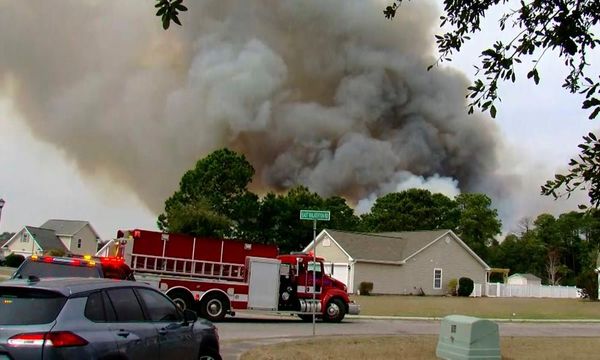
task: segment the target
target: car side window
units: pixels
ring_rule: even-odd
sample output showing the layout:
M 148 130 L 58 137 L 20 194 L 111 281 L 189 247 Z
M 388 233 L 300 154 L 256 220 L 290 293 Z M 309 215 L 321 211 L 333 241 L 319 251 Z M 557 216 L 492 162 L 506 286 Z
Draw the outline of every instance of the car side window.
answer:
M 115 312 L 105 292 L 101 291 L 97 291 L 89 295 L 87 299 L 84 313 L 85 317 L 92 321 L 97 322 L 112 322 L 116 321 L 116 317 Z
M 116 321 L 121 322 L 134 322 L 145 321 L 142 309 L 132 288 L 119 288 L 115 289 L 110 289 L 106 291 L 116 314 Z
M 88 296 L 86 304 L 84 313 L 85 317 L 92 321 L 97 322 L 106 322 L 106 317 L 104 307 L 104 303 L 103 299 L 102 292 L 98 291 L 98 292 L 93 293 Z
M 146 307 L 150 320 L 155 321 L 181 321 L 182 317 L 177 307 L 161 293 L 148 289 L 138 288 L 136 290 L 140 296 Z

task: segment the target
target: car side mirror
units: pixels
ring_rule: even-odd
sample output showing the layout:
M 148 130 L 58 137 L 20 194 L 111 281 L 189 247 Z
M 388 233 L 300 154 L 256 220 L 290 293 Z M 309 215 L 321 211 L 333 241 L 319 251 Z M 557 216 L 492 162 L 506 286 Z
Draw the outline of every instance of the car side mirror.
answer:
M 185 309 L 183 312 L 184 320 L 187 323 L 193 323 L 197 321 L 198 318 L 197 313 L 189 309 Z

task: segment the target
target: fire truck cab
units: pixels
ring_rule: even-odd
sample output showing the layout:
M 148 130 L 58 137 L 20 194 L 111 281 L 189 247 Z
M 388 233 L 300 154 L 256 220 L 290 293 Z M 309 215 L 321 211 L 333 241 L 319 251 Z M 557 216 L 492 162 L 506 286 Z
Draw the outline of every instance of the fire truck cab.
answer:
M 349 300 L 346 285 L 324 273 L 323 259 L 309 254 L 279 255 L 275 245 L 253 244 L 231 239 L 220 239 L 171 234 L 136 229 L 127 231 L 119 231 L 117 238 L 100 251 L 98 256 L 122 256 L 135 274 L 137 280 L 151 283 L 164 292 L 183 309 L 188 308 L 195 310 L 203 317 L 212 321 L 222 320 L 226 315 L 235 315 L 235 310 L 251 310 L 295 314 L 305 321 L 312 319 L 313 312 L 324 321 L 339 322 L 348 314 L 359 314 L 360 306 Z

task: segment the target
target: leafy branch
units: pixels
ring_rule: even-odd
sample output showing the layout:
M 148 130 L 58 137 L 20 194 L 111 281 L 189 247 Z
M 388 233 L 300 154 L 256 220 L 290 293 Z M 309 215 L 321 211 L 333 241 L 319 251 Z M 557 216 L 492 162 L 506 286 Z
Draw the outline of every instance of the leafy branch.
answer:
M 536 50 L 542 50 L 542 55 L 533 61 L 533 65 L 527 73 L 527 78 L 539 84 L 540 80 L 537 65 L 547 50 L 558 50 L 558 55 L 569 69 L 569 73 L 566 77 L 562 86 L 570 92 L 584 94 L 586 99 L 581 107 L 591 110 L 590 119 L 595 118 L 600 112 L 600 101 L 596 96 L 599 83 L 586 76 L 585 71 L 589 65 L 587 50 L 595 48 L 600 42 L 592 31 L 600 16 L 600 2 L 592 0 L 556 0 L 552 1 L 534 0 L 529 2 L 521 1 L 519 8 L 505 12 L 499 20 L 500 31 L 505 31 L 507 24 L 520 31 L 508 44 L 498 41 L 481 53 L 481 67 L 477 67 L 477 74 L 481 73 L 484 78 L 477 78 L 468 89 L 467 99 L 471 99 L 468 105 L 470 114 L 476 108 L 489 112 L 493 118 L 496 114 L 495 103 L 500 100 L 497 89 L 499 81 L 515 81 L 515 64 L 521 64 L 525 58 L 533 56 Z M 441 35 L 435 35 L 440 56 L 431 67 L 445 61 L 450 61 L 454 52 L 459 52 L 463 44 L 470 39 L 470 35 L 481 31 L 481 21 L 492 7 L 507 4 L 509 0 L 480 0 L 476 1 L 444 0 L 444 15 L 440 17 L 441 26 L 449 25 L 451 30 Z M 393 19 L 399 10 L 403 0 L 396 0 L 382 11 L 387 19 Z
M 171 20 L 178 25 L 182 25 L 180 21 L 178 16 L 179 12 L 183 12 L 188 10 L 188 8 L 182 4 L 184 0 L 156 0 L 155 8 L 158 8 L 156 15 L 157 16 L 161 17 L 162 24 L 164 29 L 167 30 L 170 25 Z
M 542 194 L 552 196 L 556 198 L 565 196 L 569 198 L 572 192 L 576 190 L 583 190 L 587 191 L 591 201 L 592 206 L 597 208 L 600 204 L 600 142 L 596 136 L 591 131 L 588 135 L 583 137 L 584 143 L 579 145 L 581 152 L 576 159 L 571 159 L 569 163 L 569 172 L 566 174 L 556 174 L 554 180 L 549 180 L 542 187 Z M 588 208 L 584 205 L 578 205 L 581 210 Z M 564 191 L 559 190 L 564 187 Z

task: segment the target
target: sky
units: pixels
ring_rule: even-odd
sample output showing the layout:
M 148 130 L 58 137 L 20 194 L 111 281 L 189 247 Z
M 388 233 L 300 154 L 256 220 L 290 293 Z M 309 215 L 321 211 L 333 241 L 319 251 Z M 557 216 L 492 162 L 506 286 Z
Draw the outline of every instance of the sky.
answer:
M 96 126 L 88 137 L 75 144 L 69 138 L 53 132 L 52 126 L 45 128 L 40 111 L 57 108 L 67 111 L 80 105 L 68 101 L 86 101 L 72 95 L 65 104 L 55 105 L 63 98 L 48 100 L 49 106 L 37 106 L 26 101 L 45 101 L 45 94 L 28 97 L 20 93 L 26 88 L 19 83 L 28 81 L 39 85 L 28 89 L 42 92 L 55 90 L 50 87 L 39 86 L 42 77 L 53 78 L 54 60 L 66 61 L 73 69 L 92 79 L 86 81 L 93 82 L 96 76 L 100 79 L 107 72 L 121 69 L 118 57 L 125 54 L 108 50 L 105 61 L 112 64 L 107 69 L 101 64 L 97 73 L 80 62 L 94 62 L 94 57 L 83 54 L 61 57 L 51 57 L 47 65 L 40 56 L 48 44 L 41 41 L 27 40 L 43 36 L 33 31 L 16 42 L 17 29 L 11 32 L 10 23 L 0 17 L 1 42 L 6 41 L 8 45 L 2 46 L 5 58 L 0 53 L 0 197 L 6 201 L 0 220 L 0 231 L 17 231 L 26 225 L 37 227 L 49 219 L 73 219 L 90 221 L 103 240 L 114 237 L 118 229 L 129 228 L 156 229 L 156 219 L 161 199 L 147 200 L 151 193 L 168 194 L 175 190 L 176 182 L 182 174 L 169 172 L 170 181 L 165 184 L 150 178 L 152 169 L 175 160 L 179 150 L 187 156 L 188 148 L 172 150 L 180 143 L 163 142 L 162 146 L 140 143 L 128 147 L 127 143 L 137 140 L 126 136 L 120 138 L 101 126 Z M 558 213 L 576 209 L 576 203 L 584 200 L 585 196 L 577 195 L 572 199 L 558 201 L 539 195 L 539 187 L 556 172 L 564 170 L 568 160 L 576 154 L 582 135 L 597 128 L 596 121 L 587 120 L 588 113 L 581 109 L 581 97 L 569 94 L 560 87 L 565 74 L 562 64 L 551 56 L 547 56 L 540 65 L 541 83 L 537 86 L 524 78 L 525 70 L 516 84 L 503 84 L 500 90 L 502 101 L 497 105 L 498 117 L 491 122 L 486 115 L 479 115 L 484 123 L 493 123 L 498 134 L 491 139 L 497 142 L 499 160 L 495 171 L 508 187 L 494 196 L 494 206 L 500 208 L 505 233 L 514 230 L 519 219 L 525 216 L 534 217 L 543 212 Z M 189 63 L 180 64 L 170 56 L 165 59 L 153 57 L 151 66 L 145 61 L 126 66 L 128 70 L 141 68 L 135 79 L 126 79 L 144 90 L 149 86 L 175 87 L 154 70 L 164 67 L 185 67 L 189 77 L 187 85 L 172 91 L 167 108 L 184 105 L 191 94 L 200 94 L 207 81 L 206 74 L 214 74 L 214 68 L 206 67 L 210 57 L 195 55 Z M 123 9 L 116 5 L 100 9 L 99 2 L 89 1 L 99 13 L 92 16 L 98 22 L 112 24 L 115 28 L 113 36 L 122 36 L 133 43 L 144 37 L 162 39 L 173 34 L 162 35 L 159 22 L 150 11 L 136 11 L 125 5 Z M 390 179 L 404 179 L 390 188 L 389 184 L 367 184 L 370 189 L 357 195 L 354 187 L 332 181 L 328 182 L 314 179 L 329 179 L 319 171 L 320 167 L 310 168 L 300 166 L 297 173 L 312 187 L 324 192 L 340 191 L 355 197 L 359 205 L 368 207 L 375 197 L 390 189 L 400 189 L 407 186 L 422 185 L 434 189 L 440 177 L 420 178 L 411 164 L 409 179 L 405 181 L 403 173 L 388 174 Z M 275 92 L 280 89 L 277 77 L 259 66 L 266 61 L 270 70 L 282 68 L 276 75 L 282 77 L 294 73 L 294 68 L 286 59 L 284 51 L 278 51 L 277 39 L 268 44 L 272 51 L 266 51 L 263 45 L 249 41 L 246 45 L 250 59 L 246 63 L 231 62 L 231 68 L 253 64 L 248 73 L 264 77 L 266 83 L 273 82 L 272 88 L 257 88 L 250 85 L 251 90 L 271 100 L 265 103 L 274 104 L 278 101 Z M 440 73 L 440 84 L 452 81 L 452 72 L 460 72 L 470 79 L 474 76 L 473 66 L 481 49 L 495 39 L 497 34 L 492 30 L 474 38 L 452 61 L 430 71 Z M 207 29 L 196 29 L 191 22 L 192 14 L 184 14 L 184 29 L 174 28 L 169 31 L 184 33 L 174 44 L 181 46 L 182 57 L 190 51 L 209 53 L 203 46 L 217 47 L 223 44 L 210 42 L 219 37 L 221 26 L 206 25 Z M 281 163 L 280 158 L 270 159 L 258 165 L 262 189 L 270 187 L 281 189 L 289 179 L 280 177 L 281 168 L 268 162 Z M 15 19 L 25 27 L 35 16 L 27 7 L 0 0 L 0 9 L 6 7 Z M 71 28 L 61 32 L 60 25 L 47 19 L 39 18 L 40 22 L 48 21 L 45 31 L 54 31 L 67 42 L 76 44 L 88 30 L 73 34 Z M 126 98 L 119 106 L 120 112 L 115 114 L 102 112 L 98 119 L 113 115 L 133 114 L 140 117 L 135 108 L 146 102 L 151 103 L 150 99 L 128 103 Z M 204 153 L 227 142 L 211 143 L 211 136 L 200 134 L 204 141 L 194 151 Z M 159 127 L 164 125 L 131 122 L 124 128 L 134 132 L 145 132 L 150 126 Z M 34 69 L 35 79 L 18 78 L 22 70 Z M 149 153 L 161 161 L 148 163 L 137 154 Z M 257 34 L 273 32 L 273 28 L 261 28 L 262 24 L 249 24 L 257 28 Z M 379 19 L 380 2 L 375 1 L 371 6 L 375 14 L 372 18 Z M 411 45 L 423 52 L 430 51 L 432 44 Z M 300 109 L 309 107 L 305 105 L 287 113 L 282 119 L 290 119 Z M 212 37 L 193 38 L 194 31 L 210 33 Z M 185 121 L 187 114 L 178 112 L 172 122 Z M 183 170 L 195 157 L 176 165 L 175 169 Z M 256 133 L 257 128 L 244 128 L 246 138 Z M 370 23 L 356 20 L 359 28 L 369 29 Z M 329 161 L 321 163 L 330 167 L 338 166 L 333 156 Z M 119 22 L 122 17 L 136 25 L 130 27 Z M 147 134 L 160 143 L 162 134 Z M 249 157 L 259 162 L 264 160 L 254 152 Z M 114 160 L 121 156 L 124 163 L 113 167 Z M 381 15 L 381 26 L 403 26 L 396 24 L 389 25 Z M 360 41 L 371 44 L 378 42 L 366 37 Z M 192 80 L 198 81 L 200 85 L 190 91 Z M 213 114 L 203 108 L 192 108 L 197 112 Z M 63 131 L 76 125 L 65 121 Z M 220 54 L 230 52 L 230 47 L 222 46 Z M 445 188 L 458 182 L 451 179 L 444 184 Z M 459 169 L 469 169 L 467 158 Z M 421 13 L 422 8 L 415 8 L 419 16 L 432 17 Z M 179 54 L 176 46 L 167 49 L 172 53 Z M 485 129 L 469 137 L 488 134 Z M 278 110 L 291 108 L 292 104 L 288 102 Z M 127 94 L 147 94 L 138 89 Z M 220 130 L 219 124 L 212 124 L 211 130 Z M 215 120 L 230 114 L 217 113 Z M 243 148 L 237 140 L 229 144 Z M 104 159 L 101 155 L 105 152 L 113 157 Z M 410 47 L 399 44 L 399 48 L 404 51 Z M 294 128 L 294 134 L 306 130 Z M 196 11 L 210 12 L 208 7 Z M 158 40 L 156 47 L 166 46 Z M 247 127 L 259 126 L 255 124 L 242 124 Z M 425 28 L 421 33 L 430 38 Z M 234 103 L 239 99 L 231 97 L 230 102 Z M 239 127 L 241 123 L 233 123 L 232 127 Z M 454 194 L 456 190 L 450 189 L 447 193 Z M 239 35 L 234 28 L 231 35 Z M 251 63 L 258 57 L 259 64 Z M 173 157 L 162 155 L 171 152 Z M 340 26 L 340 32 L 348 30 Z M 289 151 L 283 159 L 289 159 Z M 480 121 L 473 117 L 472 123 Z M 74 51 L 85 53 L 80 48 Z M 83 94 L 88 89 L 79 89 Z M 97 95 L 91 92 L 90 99 Z M 274 118 L 277 111 L 271 110 Z M 202 132 L 206 127 L 195 130 Z M 350 17 L 354 14 L 340 14 Z M 281 65 L 281 58 L 287 67 Z M 111 136 L 104 136 L 103 130 Z M 345 149 L 340 146 L 338 153 Z M 447 179 L 442 173 L 441 180 Z M 331 111 L 334 116 L 340 113 Z M 240 55 L 237 60 L 244 61 Z M 163 176 L 158 172 L 155 177 Z M 322 114 L 315 111 L 315 116 Z M 286 169 L 286 174 L 293 171 Z M 78 116 L 85 118 L 87 114 Z

